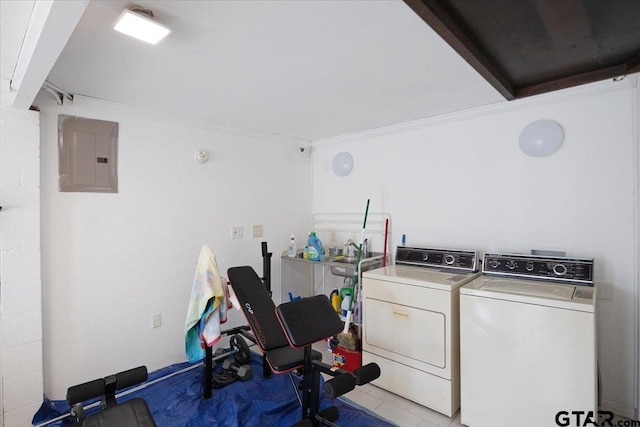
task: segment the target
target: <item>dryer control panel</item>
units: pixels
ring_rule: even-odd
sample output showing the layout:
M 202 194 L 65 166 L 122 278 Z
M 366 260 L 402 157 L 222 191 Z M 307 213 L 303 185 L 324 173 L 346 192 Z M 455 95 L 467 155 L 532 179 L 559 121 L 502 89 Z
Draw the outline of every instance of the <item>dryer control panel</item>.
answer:
M 533 279 L 539 279 L 551 281 L 593 286 L 593 259 L 582 259 L 558 257 L 548 257 L 531 255 L 509 254 L 498 254 L 484 253 L 482 272 L 485 274 Z
M 473 251 L 438 249 L 398 246 L 396 253 L 396 265 L 407 265 L 423 267 L 442 268 L 448 268 L 473 272 L 477 271 L 477 252 Z

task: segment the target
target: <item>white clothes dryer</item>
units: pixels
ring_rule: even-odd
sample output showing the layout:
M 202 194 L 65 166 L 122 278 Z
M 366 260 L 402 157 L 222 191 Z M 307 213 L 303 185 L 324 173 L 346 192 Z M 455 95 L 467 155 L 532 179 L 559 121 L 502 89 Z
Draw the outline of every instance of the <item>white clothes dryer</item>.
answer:
M 596 346 L 595 291 L 593 284 L 593 260 L 498 254 L 484 254 L 483 275 L 460 288 L 461 390 L 461 423 L 470 427 L 553 426 L 568 413 L 571 417 L 574 411 L 581 411 L 581 423 L 589 418 L 597 422 L 597 350 Z
M 477 276 L 477 252 L 405 247 L 397 248 L 395 265 L 364 272 L 362 289 L 363 313 L 362 353 L 363 364 L 374 362 L 380 366 L 382 375 L 373 384 L 449 416 L 453 415 L 460 407 L 459 360 L 459 288 Z

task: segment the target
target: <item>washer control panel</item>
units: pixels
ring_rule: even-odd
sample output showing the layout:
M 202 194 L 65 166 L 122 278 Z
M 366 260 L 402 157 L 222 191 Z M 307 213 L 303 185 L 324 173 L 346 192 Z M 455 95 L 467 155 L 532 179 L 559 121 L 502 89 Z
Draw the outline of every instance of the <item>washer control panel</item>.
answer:
M 484 274 L 547 280 L 557 282 L 562 282 L 593 286 L 593 259 L 581 259 L 558 257 L 549 257 L 529 255 L 509 254 L 499 254 L 485 253 L 483 259 L 483 264 L 482 271 Z
M 396 265 L 406 265 L 437 268 L 448 268 L 473 272 L 477 271 L 477 252 L 473 251 L 452 250 L 398 246 L 396 253 Z

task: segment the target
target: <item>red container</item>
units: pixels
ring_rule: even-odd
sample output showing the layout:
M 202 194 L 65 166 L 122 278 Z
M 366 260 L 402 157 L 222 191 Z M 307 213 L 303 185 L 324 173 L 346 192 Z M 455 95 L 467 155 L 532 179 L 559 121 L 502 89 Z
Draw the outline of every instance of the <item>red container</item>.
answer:
M 338 346 L 332 351 L 333 359 L 333 366 L 335 366 L 346 370 L 352 372 L 356 369 L 362 366 L 362 357 L 361 352 L 357 351 L 349 350 Z

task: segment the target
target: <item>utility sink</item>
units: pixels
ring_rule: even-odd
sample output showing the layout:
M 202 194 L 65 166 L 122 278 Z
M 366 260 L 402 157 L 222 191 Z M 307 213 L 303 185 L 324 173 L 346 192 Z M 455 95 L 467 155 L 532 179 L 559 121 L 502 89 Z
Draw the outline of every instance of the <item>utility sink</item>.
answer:
M 338 276 L 347 277 L 354 277 L 356 266 L 358 259 L 357 257 L 346 257 L 338 255 L 327 260 L 330 265 L 331 273 Z M 382 262 L 381 253 L 373 253 L 369 252 L 365 258 L 361 259 L 361 264 L 360 264 L 362 272 L 382 266 Z
M 332 256 L 327 257 L 327 262 L 333 262 L 351 264 L 356 264 L 358 259 L 357 256 L 349 256 L 343 255 L 343 251 L 339 250 L 337 254 Z M 374 257 L 382 255 L 382 253 L 374 252 L 367 252 L 365 256 L 364 254 L 361 259 L 365 259 Z
M 339 257 L 339 256 L 329 261 L 332 262 L 348 264 L 356 264 L 357 262 L 357 257 Z

